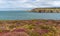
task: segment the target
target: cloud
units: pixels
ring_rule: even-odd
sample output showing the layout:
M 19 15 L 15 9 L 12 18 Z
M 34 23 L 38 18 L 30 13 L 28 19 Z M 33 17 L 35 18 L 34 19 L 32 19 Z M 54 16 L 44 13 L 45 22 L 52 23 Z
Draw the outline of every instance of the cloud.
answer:
M 60 0 L 0 0 L 0 9 L 8 8 L 11 9 L 16 8 L 14 9 L 18 9 L 21 8 L 19 9 L 24 8 L 31 8 L 44 7 L 60 7 Z
M 50 2 L 47 3 L 54 6 L 60 6 L 60 1 L 52 1 Z

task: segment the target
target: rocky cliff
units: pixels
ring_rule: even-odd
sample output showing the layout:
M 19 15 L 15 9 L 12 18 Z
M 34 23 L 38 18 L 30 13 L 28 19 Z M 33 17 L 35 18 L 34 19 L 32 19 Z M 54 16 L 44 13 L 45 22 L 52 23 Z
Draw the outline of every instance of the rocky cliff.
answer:
M 35 12 L 44 13 L 60 13 L 60 8 L 35 8 L 31 10 L 31 12 Z

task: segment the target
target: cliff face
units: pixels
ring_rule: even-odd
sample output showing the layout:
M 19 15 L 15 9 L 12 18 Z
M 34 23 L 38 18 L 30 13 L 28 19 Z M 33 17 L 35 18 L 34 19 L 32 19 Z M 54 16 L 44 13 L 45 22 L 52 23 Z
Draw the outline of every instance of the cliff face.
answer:
M 55 12 L 60 13 L 60 8 L 34 8 L 36 9 L 32 9 L 31 12 L 34 12 L 45 13 L 43 12 L 48 13 L 57 13 Z

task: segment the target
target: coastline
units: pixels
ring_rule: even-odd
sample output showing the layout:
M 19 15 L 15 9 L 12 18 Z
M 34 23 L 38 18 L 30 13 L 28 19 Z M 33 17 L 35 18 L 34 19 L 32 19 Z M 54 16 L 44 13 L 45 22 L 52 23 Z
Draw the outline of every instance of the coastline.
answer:
M 50 7 L 52 8 L 35 8 L 31 10 L 30 11 L 30 12 L 34 12 L 43 13 L 60 13 L 60 6 L 59 8 L 55 7 Z

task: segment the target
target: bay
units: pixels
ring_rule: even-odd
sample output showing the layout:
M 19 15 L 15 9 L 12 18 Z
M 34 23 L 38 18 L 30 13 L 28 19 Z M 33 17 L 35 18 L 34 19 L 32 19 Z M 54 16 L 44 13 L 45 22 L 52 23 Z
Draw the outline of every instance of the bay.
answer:
M 60 20 L 60 13 L 36 13 L 23 11 L 0 11 L 0 20 L 26 20 L 39 19 L 49 19 L 56 20 Z

